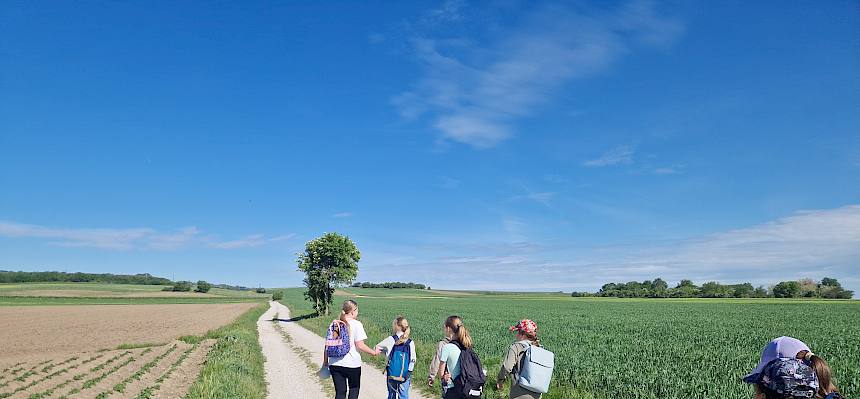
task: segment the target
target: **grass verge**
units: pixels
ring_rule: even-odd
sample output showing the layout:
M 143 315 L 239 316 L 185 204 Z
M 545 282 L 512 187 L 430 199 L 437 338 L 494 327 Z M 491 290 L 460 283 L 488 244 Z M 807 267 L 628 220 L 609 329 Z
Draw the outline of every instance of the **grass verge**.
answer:
M 226 399 L 231 398 L 264 399 L 266 395 L 266 387 L 264 371 L 264 359 L 258 339 L 257 320 L 268 308 L 268 304 L 262 304 L 245 313 L 232 323 L 207 333 L 205 337 L 217 340 L 209 354 L 200 375 L 191 388 L 186 399 Z

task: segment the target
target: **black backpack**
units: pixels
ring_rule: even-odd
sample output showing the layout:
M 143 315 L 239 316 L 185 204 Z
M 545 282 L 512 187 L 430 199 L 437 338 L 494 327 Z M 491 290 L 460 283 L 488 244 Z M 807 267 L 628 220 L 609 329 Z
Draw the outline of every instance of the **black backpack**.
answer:
M 457 393 L 459 397 L 468 399 L 481 397 L 485 379 L 484 371 L 479 358 L 475 352 L 470 348 L 465 348 L 457 341 L 452 341 L 461 350 L 459 358 L 460 374 L 454 381 L 454 387 L 452 389 Z

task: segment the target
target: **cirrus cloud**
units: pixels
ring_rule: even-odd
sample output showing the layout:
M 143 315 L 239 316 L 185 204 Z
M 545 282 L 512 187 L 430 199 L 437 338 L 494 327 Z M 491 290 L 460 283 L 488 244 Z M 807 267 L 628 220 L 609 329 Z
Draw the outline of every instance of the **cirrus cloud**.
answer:
M 286 240 L 292 238 L 294 234 L 283 235 L 268 237 L 262 234 L 255 234 L 232 240 L 221 240 L 216 235 L 204 234 L 196 227 L 186 227 L 168 233 L 151 228 L 79 228 L 55 227 L 20 223 L 9 221 L 0 221 L 0 237 L 19 238 L 32 238 L 48 240 L 51 245 L 66 247 L 84 247 L 114 250 L 146 249 L 151 250 L 174 250 L 187 247 L 197 247 L 223 249 L 236 249 L 254 247 Z
M 546 104 L 561 87 L 573 80 L 587 78 L 603 72 L 625 55 L 640 47 L 668 47 L 683 33 L 683 25 L 678 19 L 659 15 L 652 1 L 633 1 L 611 12 L 591 10 L 556 4 L 538 7 L 523 13 L 522 23 L 496 33 L 498 38 L 486 46 L 476 47 L 469 38 L 440 38 L 422 34 L 412 40 L 413 49 L 424 70 L 422 76 L 411 88 L 394 97 L 393 102 L 404 118 L 411 119 L 427 114 L 443 139 L 464 143 L 477 148 L 490 148 L 512 136 L 515 122 L 520 118 L 534 114 L 542 104 Z M 449 9 L 459 10 L 463 5 L 459 4 Z

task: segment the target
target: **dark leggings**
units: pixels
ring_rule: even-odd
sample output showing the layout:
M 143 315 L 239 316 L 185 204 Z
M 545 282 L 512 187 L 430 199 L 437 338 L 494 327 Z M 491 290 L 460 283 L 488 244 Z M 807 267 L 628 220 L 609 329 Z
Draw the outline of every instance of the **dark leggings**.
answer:
M 347 387 L 349 388 L 348 399 L 358 399 L 359 395 L 361 372 L 361 368 L 351 368 L 339 366 L 330 366 L 329 368 L 334 383 L 336 395 L 335 394 L 335 399 L 347 399 Z

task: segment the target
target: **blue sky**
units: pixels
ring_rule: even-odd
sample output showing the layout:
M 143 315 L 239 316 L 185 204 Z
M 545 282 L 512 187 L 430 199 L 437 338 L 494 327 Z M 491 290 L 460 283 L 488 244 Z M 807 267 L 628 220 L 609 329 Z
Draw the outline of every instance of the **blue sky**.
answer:
M 652 279 L 767 283 L 802 277 L 836 277 L 848 287 L 860 290 L 860 8 L 856 2 L 631 2 L 424 2 L 324 3 L 170 2 L 139 4 L 7 2 L 0 11 L 0 269 L 149 273 L 175 278 L 264 286 L 299 285 L 294 256 L 312 238 L 331 230 L 351 236 L 362 250 L 360 281 L 419 281 L 439 288 L 527 290 L 596 290 L 603 282 Z

